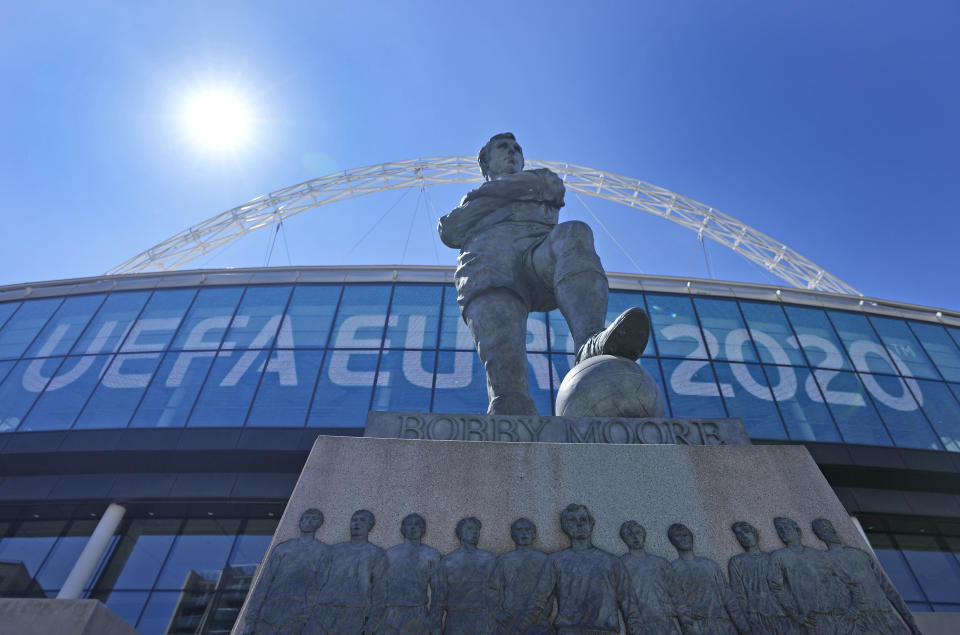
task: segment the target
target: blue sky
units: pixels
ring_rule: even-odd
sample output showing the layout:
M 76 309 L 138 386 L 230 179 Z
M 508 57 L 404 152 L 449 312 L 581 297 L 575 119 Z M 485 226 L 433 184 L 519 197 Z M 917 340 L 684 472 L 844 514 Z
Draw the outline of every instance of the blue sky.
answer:
M 491 133 L 515 131 L 528 157 L 569 162 L 636 177 L 704 202 L 773 236 L 870 296 L 960 310 L 952 256 L 960 231 L 954 190 L 960 176 L 960 6 L 955 2 L 812 2 L 336 2 L 3 3 L 0 7 L 0 183 L 4 201 L 0 285 L 99 274 L 192 224 L 272 190 L 344 169 L 421 156 L 473 154 Z M 270 264 L 454 264 L 456 253 L 436 243 L 432 219 L 454 206 L 468 186 L 450 186 L 405 194 L 384 193 L 322 208 L 288 220 L 270 259 Z M 594 223 L 598 248 L 608 270 L 643 272 L 766 282 L 776 279 L 718 244 L 701 247 L 695 234 L 657 218 L 590 198 L 586 202 L 630 253 L 629 260 L 597 226 L 578 199 L 569 196 L 563 215 Z M 201 150 L 184 131 L 181 103 L 188 95 L 212 86 L 229 86 L 249 103 L 257 120 L 249 146 L 227 154 Z M 193 265 L 211 267 L 264 265 L 274 233 L 262 230 Z

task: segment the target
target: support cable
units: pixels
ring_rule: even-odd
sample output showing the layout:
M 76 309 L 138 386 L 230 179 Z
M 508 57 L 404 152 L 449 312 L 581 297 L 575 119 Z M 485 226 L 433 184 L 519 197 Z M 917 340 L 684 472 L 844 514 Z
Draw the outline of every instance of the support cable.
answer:
M 372 232 L 408 194 L 411 188 L 405 188 L 402 193 L 394 203 L 373 224 L 344 255 L 341 259 L 341 261 L 345 261 L 353 252 Z
M 614 243 L 634 266 L 639 273 L 644 273 L 638 264 L 607 228 L 589 206 L 585 202 L 579 194 L 575 193 L 576 198 L 578 199 L 583 206 Z

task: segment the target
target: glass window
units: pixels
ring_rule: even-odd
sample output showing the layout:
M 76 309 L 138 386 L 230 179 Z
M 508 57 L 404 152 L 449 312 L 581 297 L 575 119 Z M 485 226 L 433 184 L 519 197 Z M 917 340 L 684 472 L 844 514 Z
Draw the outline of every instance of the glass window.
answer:
M 818 386 L 808 368 L 764 366 L 768 377 L 772 377 L 775 384 L 783 387 L 773 391 L 790 439 L 801 441 L 840 442 L 840 437 Z
M 333 332 L 332 346 L 338 348 L 380 348 L 386 324 L 386 316 L 391 287 L 384 285 L 358 285 L 345 287 Z
M 669 356 L 706 359 L 707 354 L 702 335 L 694 314 L 690 298 L 683 296 L 662 295 L 647 293 L 647 303 L 654 338 L 660 355 Z M 713 354 L 718 352 L 718 342 L 715 338 L 707 340 Z
M 194 289 L 168 289 L 155 291 L 147 303 L 143 311 L 132 327 L 120 350 L 124 352 L 160 351 L 168 348 L 180 324 L 196 293 Z
M 191 519 L 187 521 L 181 533 L 177 538 L 167 558 L 156 584 L 156 588 L 173 590 L 190 588 L 186 584 L 192 574 L 198 574 L 206 578 L 216 580 L 225 565 L 239 527 L 239 521 L 234 519 Z
M 432 382 L 435 365 L 436 351 L 407 350 L 403 351 L 389 350 L 384 352 L 381 359 L 372 410 L 428 412 L 430 408 Z
M 66 355 L 69 351 L 103 301 L 105 296 L 101 294 L 96 295 L 76 296 L 66 298 L 29 348 L 26 355 L 30 357 L 58 355 Z
M 946 384 L 925 380 L 916 380 L 919 390 L 917 395 L 923 404 L 922 409 L 935 430 L 945 448 L 950 451 L 960 452 L 960 404 L 951 393 Z
M 794 339 L 794 335 L 781 306 L 773 303 L 740 301 L 740 306 L 758 351 L 761 361 L 780 365 L 787 364 L 799 366 L 807 365 Z
M 326 347 L 331 324 L 340 296 L 341 286 L 304 285 L 295 287 L 277 342 L 277 347 Z
M 132 625 L 136 624 L 139 615 L 149 594 L 145 592 L 115 591 L 98 592 L 90 596 L 103 602 L 105 606 L 127 622 Z
M 829 316 L 855 367 L 858 371 L 891 374 L 897 374 L 897 368 L 886 350 L 879 342 L 865 315 L 834 311 L 829 311 Z
M 141 635 L 159 635 L 202 632 L 199 628 L 203 613 L 206 608 L 206 601 L 197 606 L 192 602 L 194 594 L 175 591 L 164 592 L 157 591 L 151 594 L 136 624 L 137 632 Z M 173 615 L 178 606 L 184 609 L 188 607 L 194 609 L 193 620 L 188 624 L 176 622 L 177 618 L 182 622 L 184 615 Z M 171 618 L 175 620 L 172 624 Z
M 845 442 L 872 445 L 893 445 L 860 381 L 854 373 L 822 370 L 815 373 L 815 378 L 835 419 Z
M 909 322 L 910 326 L 925 350 L 944 378 L 949 381 L 960 381 L 960 352 L 943 327 L 939 325 L 917 322 Z
M 224 348 L 256 349 L 269 348 L 272 344 L 280 326 L 282 317 L 291 293 L 291 286 L 261 286 L 247 288 L 224 342 Z
M 22 522 L 12 535 L 0 540 L 0 562 L 17 565 L 22 564 L 23 570 L 18 566 L 15 571 L 11 572 L 13 580 L 22 580 L 21 588 L 25 593 L 37 590 L 31 587 L 32 578 L 35 576 L 65 527 L 67 523 L 61 520 L 56 521 L 40 520 Z
M 7 375 L 12 369 L 16 362 L 12 361 L 0 361 L 0 384 L 1 386 Z
M 209 350 L 218 348 L 233 317 L 237 305 L 243 292 L 242 288 L 237 287 L 203 288 L 198 294 L 173 342 L 171 349 Z
M 437 343 L 442 287 L 435 285 L 396 285 L 391 305 L 391 313 L 388 323 L 387 334 L 384 346 L 388 348 L 421 349 L 426 348 L 435 348 Z
M 905 601 L 910 602 L 925 602 L 926 598 L 899 549 L 894 546 L 889 535 L 882 533 L 866 532 L 869 541 L 879 562 L 890 579 Z
M 462 318 L 457 300 L 457 292 L 451 285 L 445 288 L 442 314 L 440 344 L 441 348 L 464 350 L 474 350 L 473 338 L 466 324 Z
M 289 426 L 298 427 L 304 425 L 323 358 L 324 352 L 320 350 L 278 350 L 273 351 L 265 369 L 247 421 L 247 426 Z
M 211 350 L 204 352 L 171 352 L 166 354 L 131 422 L 131 427 L 183 427 L 189 415 L 197 395 L 212 364 L 214 354 Z
M 124 589 L 135 589 L 148 590 L 152 587 L 163 564 L 182 522 L 180 519 L 136 519 L 131 522 L 95 586 L 97 590 Z
M 62 362 L 61 358 L 47 359 L 22 360 L 8 373 L 6 378 L 0 386 L 0 433 L 15 430 L 42 390 L 57 367 Z
M 477 353 L 440 351 L 437 360 L 437 376 L 433 410 L 437 412 L 450 413 L 483 413 L 487 411 L 488 400 L 484 370 Z
M 821 368 L 840 369 L 848 370 L 852 368 L 831 324 L 822 310 L 813 308 L 793 306 L 785 306 L 785 311 L 796 334 L 796 339 L 791 339 L 787 341 L 788 346 L 801 346 L 811 365 Z
M 731 300 L 697 297 L 693 299 L 702 328 L 709 335 L 705 335 L 709 342 L 711 338 L 717 341 L 716 351 L 711 348 L 710 352 L 714 359 L 727 359 L 733 361 L 756 361 L 757 357 L 736 302 Z
M 91 354 L 115 352 L 120 346 L 150 295 L 150 291 L 136 291 L 132 292 L 112 292 L 101 306 L 96 315 L 83 332 L 72 351 L 78 354 Z
M 21 427 L 21 431 L 64 429 L 70 428 L 92 392 L 102 371 L 112 357 L 108 355 L 67 357 L 30 412 L 25 422 Z
M 39 584 L 46 590 L 59 590 L 69 574 L 97 524 L 95 520 L 72 522 L 65 535 L 59 539 L 47 557 L 42 568 L 36 577 Z
M 548 342 L 546 322 L 546 313 L 535 312 L 528 315 L 526 326 L 526 334 L 525 347 L 528 352 L 546 352 L 548 347 Z
M 229 565 L 240 567 L 259 564 L 264 556 L 278 525 L 278 521 L 273 519 L 249 519 L 246 523 L 243 533 L 238 536 L 229 559 Z
M 885 317 L 871 316 L 870 320 L 901 374 L 907 376 L 939 379 L 938 374 L 921 346 L 903 320 Z
M 75 425 L 76 428 L 111 428 L 126 427 L 161 360 L 161 353 L 146 353 L 142 354 L 119 354 L 113 357 L 102 376 L 101 380 L 80 415 Z
M 664 375 L 664 379 L 669 391 L 669 400 L 674 417 L 725 417 L 726 413 L 720 395 L 713 369 L 707 361 L 662 359 L 661 363 Z
M 230 351 L 224 350 L 218 354 L 208 375 L 188 423 L 191 427 L 202 426 L 242 426 L 270 351 L 260 350 Z
M 19 302 L 8 302 L 4 303 L 0 303 L 0 329 L 2 329 L 7 321 L 19 307 L 21 303 Z
M 912 395 L 901 378 L 881 375 L 860 374 L 860 378 L 874 399 L 874 403 L 896 445 L 902 447 L 942 450 L 943 449 Z M 916 385 L 916 380 L 910 380 L 912 384 Z
M 0 331 L 0 359 L 15 359 L 20 357 L 57 309 L 62 302 L 61 298 L 51 298 L 24 302 L 16 313 L 11 316 Z
M 929 601 L 934 602 L 960 602 L 960 564 L 950 552 L 941 550 L 934 537 L 904 534 L 895 534 L 895 539 Z
M 380 351 L 376 350 L 338 350 L 327 353 L 314 396 L 307 425 L 314 426 L 363 427 L 369 410 L 377 363 Z
M 768 385 L 767 380 L 760 365 L 722 362 L 715 362 L 715 368 L 729 416 L 740 418 L 743 422 L 750 437 L 760 439 L 787 439 L 786 434 L 778 412 L 773 400 L 773 394 Z

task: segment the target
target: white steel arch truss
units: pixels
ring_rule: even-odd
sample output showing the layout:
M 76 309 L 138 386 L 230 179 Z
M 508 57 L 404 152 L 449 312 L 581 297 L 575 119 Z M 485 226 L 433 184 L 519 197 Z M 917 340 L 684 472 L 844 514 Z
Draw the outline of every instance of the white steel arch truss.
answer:
M 107 275 L 154 271 L 174 270 L 250 232 L 276 223 L 312 208 L 381 191 L 440 184 L 479 182 L 483 179 L 475 158 L 461 156 L 404 160 L 342 171 L 263 195 L 181 232 L 108 271 Z M 795 287 L 847 294 L 862 295 L 855 289 L 785 245 L 738 220 L 694 200 L 637 179 L 577 165 L 550 161 L 526 160 L 526 168 L 549 168 L 562 178 L 568 191 L 608 200 L 670 220 L 732 249 Z

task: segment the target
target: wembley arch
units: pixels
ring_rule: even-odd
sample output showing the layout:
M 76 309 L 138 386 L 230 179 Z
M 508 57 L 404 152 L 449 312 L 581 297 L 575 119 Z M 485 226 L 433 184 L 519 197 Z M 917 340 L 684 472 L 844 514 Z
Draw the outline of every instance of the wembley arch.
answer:
M 480 182 L 484 180 L 474 157 L 457 156 L 411 159 L 345 170 L 272 192 L 212 217 L 182 231 L 108 271 L 106 275 L 176 270 L 250 232 L 273 225 L 302 212 L 336 202 L 382 191 L 442 184 Z M 854 288 L 784 244 L 736 219 L 701 203 L 638 179 L 574 164 L 530 159 L 525 162 L 525 168 L 550 168 L 563 180 L 568 191 L 607 200 L 667 219 L 731 249 L 797 288 L 856 295 L 862 295 Z

